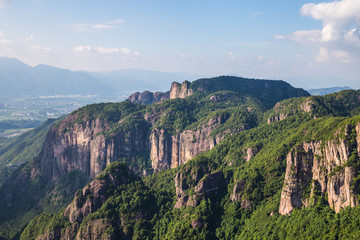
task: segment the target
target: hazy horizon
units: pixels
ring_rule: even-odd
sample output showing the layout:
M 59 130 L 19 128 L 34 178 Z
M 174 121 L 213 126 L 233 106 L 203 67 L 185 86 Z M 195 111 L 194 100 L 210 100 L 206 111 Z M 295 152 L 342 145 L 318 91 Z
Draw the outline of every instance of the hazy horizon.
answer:
M 273 79 L 284 80 L 297 87 L 308 88 L 315 88 L 347 85 L 353 88 L 360 88 L 359 74 L 360 46 L 359 30 L 360 0 L 326 1 L 237 1 L 233 0 L 224 2 L 212 0 L 170 2 L 162 0 L 156 1 L 112 1 L 103 2 L 79 0 L 75 2 L 65 1 L 57 2 L 46 0 L 0 0 L 0 56 L 15 58 L 31 66 L 44 64 L 75 71 L 85 71 L 96 72 L 129 69 L 141 69 L 154 71 L 184 73 L 206 76 L 235 75 L 250 78 Z

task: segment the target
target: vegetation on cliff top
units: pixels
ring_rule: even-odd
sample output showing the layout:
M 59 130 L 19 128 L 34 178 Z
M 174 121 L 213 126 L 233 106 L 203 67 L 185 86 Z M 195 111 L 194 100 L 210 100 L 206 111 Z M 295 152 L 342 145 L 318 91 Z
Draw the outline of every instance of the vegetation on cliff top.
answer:
M 212 150 L 204 153 L 176 169 L 166 170 L 117 188 L 101 209 L 91 214 L 80 225 L 84 227 L 90 221 L 97 219 L 110 219 L 112 226 L 111 232 L 117 237 L 125 237 L 131 239 L 252 239 L 260 238 L 279 239 L 302 239 L 317 238 L 338 239 L 345 238 L 356 239 L 360 233 L 358 228 L 360 207 L 348 208 L 337 214 L 328 206 L 324 199 L 320 198 L 313 205 L 303 210 L 294 210 L 290 216 L 282 216 L 278 213 L 280 197 L 286 165 L 286 156 L 295 146 L 308 141 L 327 141 L 334 138 L 349 124 L 355 125 L 360 123 L 359 115 L 344 117 L 333 117 L 331 111 L 318 118 L 314 118 L 300 111 L 280 121 L 269 124 L 265 124 L 236 134 L 227 138 Z M 179 208 L 173 208 L 177 200 L 174 181 L 176 173 L 182 171 L 187 185 L 192 187 L 195 173 L 202 167 L 206 167 L 210 173 L 222 171 L 224 175 L 226 190 L 215 197 L 203 198 L 195 207 L 191 206 Z M 241 198 L 251 201 L 251 207 L 244 208 L 241 202 L 229 200 L 235 185 L 241 179 L 245 184 L 243 190 L 239 192 Z M 56 229 L 52 227 L 44 227 L 45 222 L 35 218 L 23 233 L 22 239 L 27 239 L 29 229 Z M 253 148 L 257 150 L 257 154 L 248 162 L 244 160 L 246 148 Z M 196 194 L 192 189 L 188 194 Z M 204 179 L 209 175 L 205 174 Z M 57 218 L 62 214 L 58 213 Z
M 98 119 L 110 123 L 110 131 L 102 133 L 109 136 L 122 131 L 127 132 L 143 127 L 149 132 L 150 126 L 142 126 L 145 116 L 154 118 L 154 123 L 151 127 L 165 129 L 170 135 L 182 130 L 201 129 L 202 125 L 211 119 L 219 118 L 223 124 L 212 132 L 212 136 L 223 134 L 228 130 L 234 132 L 212 150 L 204 153 L 176 169 L 165 170 L 139 179 L 132 179 L 129 183 L 116 187 L 101 208 L 87 216 L 83 221 L 79 222 L 80 230 L 86 228 L 90 222 L 100 219 L 110 225 L 107 233 L 118 238 L 137 239 L 233 239 L 266 238 L 282 239 L 289 238 L 305 239 L 325 236 L 332 240 L 347 237 L 352 238 L 360 234 L 355 224 L 345 224 L 349 221 L 359 222 L 360 218 L 355 215 L 359 208 L 347 209 L 336 215 L 322 200 L 303 211 L 295 210 L 291 216 L 282 216 L 278 214 L 280 196 L 286 168 L 286 155 L 295 147 L 307 141 L 326 141 L 340 136 L 338 132 L 343 130 L 346 125 L 360 123 L 358 95 L 360 91 L 346 91 L 323 97 L 312 97 L 312 112 L 305 112 L 299 107 L 308 99 L 306 91 L 295 89 L 284 82 L 242 79 L 239 86 L 233 84 L 240 78 L 228 77 L 198 80 L 190 85 L 197 93 L 185 99 L 166 100 L 146 107 L 128 102 L 92 105 L 87 106 L 76 111 L 72 115 L 77 117 L 75 124 L 81 123 L 81 120 Z M 63 215 L 63 210 L 55 213 L 62 206 L 59 202 L 58 208 L 33 218 L 44 209 L 38 208 L 33 212 L 33 205 L 17 215 L 29 214 L 25 221 L 20 217 L 9 223 L 24 226 L 26 221 L 33 219 L 21 234 L 21 239 L 34 239 L 40 234 L 57 230 L 63 233 L 70 223 Z M 194 173 L 204 166 L 209 167 L 201 180 L 206 180 L 211 173 L 222 171 L 224 178 L 224 189 L 215 197 L 203 197 L 195 196 L 199 181 L 194 181 Z M 179 209 L 174 207 L 177 200 L 174 178 L 179 171 L 183 171 L 184 184 L 191 186 L 186 193 L 190 196 L 194 195 L 199 201 L 193 206 L 184 206 Z M 147 151 L 135 157 L 119 159 L 132 167 L 142 165 L 148 169 L 150 162 Z M 3 222 L 0 228 L 1 236 L 11 237 L 18 235 L 19 228 L 15 229 Z M 242 201 L 230 201 L 234 187 L 240 180 L 245 183 L 238 193 Z M 283 120 L 267 124 L 266 119 L 283 112 L 288 114 Z M 124 168 L 124 165 L 112 164 L 99 178 L 118 168 Z M 45 207 L 55 200 L 43 195 L 39 197 Z M 254 153 L 250 161 L 245 161 L 249 147 Z M 277 102 L 293 95 L 302 97 L 285 100 L 272 109 Z M 44 184 L 39 180 L 32 189 L 36 189 Z M 27 164 L 24 173 L 28 174 L 32 166 Z M 315 223 L 326 227 L 314 229 Z M 240 133 L 236 129 L 242 126 L 246 126 Z M 242 200 L 250 203 L 244 207 Z M 30 208 L 32 215 L 27 212 Z M 27 193 L 34 191 L 30 189 Z

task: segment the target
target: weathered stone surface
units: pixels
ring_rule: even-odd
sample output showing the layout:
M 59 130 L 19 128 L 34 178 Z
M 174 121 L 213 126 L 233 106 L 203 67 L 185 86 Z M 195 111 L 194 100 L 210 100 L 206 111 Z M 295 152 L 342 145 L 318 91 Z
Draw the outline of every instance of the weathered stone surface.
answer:
M 148 132 L 139 129 L 135 129 L 128 134 L 124 135 L 119 133 L 107 138 L 102 133 L 110 129 L 108 124 L 98 119 L 85 121 L 82 123 L 76 123 L 76 115 L 70 115 L 61 122 L 60 126 L 51 128 L 46 137 L 44 152 L 41 159 L 41 171 L 50 179 L 57 180 L 62 176 L 72 171 L 80 171 L 89 177 L 94 178 L 112 162 L 122 157 L 130 156 L 133 151 L 147 151 L 149 147 Z
M 76 236 L 76 240 L 115 240 L 116 238 L 114 233 L 110 233 L 106 230 L 110 227 L 112 227 L 112 225 L 108 219 L 97 219 L 95 220 L 89 221 L 85 226 L 81 227 Z
M 150 153 L 150 157 L 152 161 L 152 166 L 155 172 L 170 168 L 175 168 L 185 163 L 202 152 L 210 150 L 224 138 L 224 135 L 214 138 L 210 136 L 211 132 L 225 121 L 220 117 L 219 117 L 214 119 L 211 119 L 206 123 L 198 127 L 197 130 L 186 130 L 171 136 L 162 129 L 154 129 L 150 136 L 150 144 L 151 148 Z
M 247 148 L 245 149 L 244 149 L 246 153 L 245 160 L 247 162 L 249 162 L 251 159 L 252 158 L 258 153 L 258 149 L 256 148 Z
M 139 104 L 148 105 L 153 104 L 153 103 L 168 99 L 170 98 L 170 92 L 157 92 L 153 93 L 149 91 L 145 91 L 141 93 L 137 92 L 133 93 L 128 99 L 130 102 Z
M 185 98 L 193 94 L 193 90 L 190 88 L 190 84 L 192 84 L 188 81 L 184 81 L 182 84 L 175 82 L 172 83 L 170 91 L 170 99 L 183 98 Z
M 315 187 L 320 193 L 321 197 L 327 195 L 329 206 L 337 212 L 349 206 L 353 207 L 359 204 L 356 198 L 357 193 L 351 188 L 351 182 L 355 176 L 352 167 L 346 165 L 350 155 L 349 145 L 345 139 L 338 139 L 326 142 L 323 149 L 321 147 L 321 142 L 316 142 L 304 143 L 290 152 L 287 157 L 287 166 L 283 189 L 282 189 L 279 213 L 283 215 L 291 214 L 292 209 L 305 207 L 309 205 L 309 200 L 314 194 Z M 360 141 L 359 142 L 360 131 L 359 124 L 355 127 L 348 125 L 345 130 L 345 136 L 354 128 L 356 132 L 357 155 L 360 155 L 359 149 Z M 310 186 L 311 188 L 310 196 L 304 196 L 303 191 Z
M 81 223 L 84 218 L 90 214 L 98 210 L 106 201 L 108 197 L 107 191 L 109 187 L 117 187 L 123 184 L 127 184 L 127 177 L 133 174 L 130 172 L 123 173 L 120 169 L 115 169 L 112 173 L 108 173 L 106 177 L 101 179 L 97 179 L 93 180 L 90 184 L 86 186 L 81 190 L 76 193 L 74 201 L 65 209 L 64 216 L 72 223 Z
M 238 180 L 233 189 L 233 193 L 230 196 L 230 200 L 233 201 L 241 202 L 241 207 L 244 209 L 249 209 L 253 206 L 252 205 L 251 201 L 245 198 L 244 194 L 242 194 L 246 188 L 246 183 L 243 179 L 239 179 L 241 180 Z M 248 191 L 252 191 L 252 189 L 247 189 Z
M 176 189 L 177 201 L 174 208 L 180 208 L 184 206 L 190 206 L 194 207 L 198 206 L 202 199 L 210 198 L 216 196 L 220 192 L 221 188 L 224 184 L 224 174 L 220 171 L 209 174 L 207 174 L 208 169 L 200 169 L 192 173 L 188 172 L 179 171 L 175 178 L 175 185 Z M 194 195 L 190 196 L 186 193 L 189 188 L 194 188 Z M 193 182 L 189 187 L 186 182 L 186 178 L 192 178 Z M 204 179 L 205 173 L 207 176 Z
M 274 107 L 273 109 L 277 114 L 276 116 L 270 117 L 267 121 L 268 124 L 270 124 L 274 122 L 281 121 L 285 119 L 290 116 L 294 115 L 296 113 L 301 112 L 308 113 L 311 115 L 312 115 L 313 105 L 313 101 L 310 99 L 308 98 L 296 108 L 292 109 L 287 112 L 282 112 L 284 111 L 283 108 L 287 105 L 282 105 L 281 103 L 277 103 Z

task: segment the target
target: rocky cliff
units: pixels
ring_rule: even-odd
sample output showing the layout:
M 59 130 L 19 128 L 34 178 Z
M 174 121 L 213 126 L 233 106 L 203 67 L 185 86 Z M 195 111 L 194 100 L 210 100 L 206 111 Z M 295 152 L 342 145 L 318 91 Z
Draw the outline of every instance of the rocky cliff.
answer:
M 141 93 L 137 92 L 133 93 L 128 99 L 130 102 L 139 104 L 148 105 L 164 100 L 169 99 L 185 98 L 193 94 L 194 92 L 190 87 L 191 83 L 188 81 L 184 81 L 183 83 L 173 82 L 171 85 L 170 91 L 166 92 L 156 92 L 154 93 L 149 91 L 145 91 Z
M 191 83 L 188 81 L 184 81 L 182 84 L 175 82 L 172 83 L 170 91 L 170 99 L 183 98 L 185 98 L 193 94 L 194 92 L 190 87 Z
M 224 120 L 222 116 L 212 119 L 200 126 L 195 130 L 186 130 L 182 132 L 179 132 L 174 135 L 167 134 L 166 130 L 162 129 L 154 129 L 150 136 L 150 157 L 152 161 L 152 166 L 155 171 L 158 171 L 170 168 L 175 168 L 185 163 L 202 152 L 210 150 L 224 138 L 224 136 L 214 137 L 210 136 L 212 131 L 222 124 Z
M 69 172 L 79 170 L 91 178 L 98 176 L 110 163 L 123 157 L 131 157 L 134 152 L 141 152 L 148 151 L 149 147 L 148 135 L 149 133 L 149 127 L 144 123 L 142 128 L 133 128 L 130 132 L 120 131 L 106 135 L 105 133 L 111 129 L 110 123 L 105 120 L 95 119 L 85 119 L 81 122 L 78 122 L 78 114 L 70 115 L 61 122 L 60 125 L 52 128 L 47 135 L 45 145 L 40 164 L 42 172 L 51 179 L 55 180 Z M 136 119 L 138 116 L 134 116 Z
M 179 208 L 186 206 L 190 206 L 194 207 L 198 206 L 202 199 L 211 198 L 216 197 L 223 189 L 225 184 L 224 175 L 222 171 L 218 171 L 212 172 L 212 167 L 205 164 L 201 164 L 201 159 L 200 162 L 200 166 L 196 167 L 191 167 L 187 166 L 179 171 L 176 175 L 175 179 L 176 197 L 176 203 L 174 208 Z
M 358 200 L 359 188 L 356 180 L 358 175 L 360 150 L 360 123 L 355 126 L 347 125 L 343 131 L 344 136 L 341 138 L 341 130 L 338 131 L 335 140 L 330 140 L 324 143 L 318 142 L 306 142 L 292 150 L 287 156 L 287 166 L 283 189 L 282 189 L 279 213 L 283 215 L 290 214 L 293 209 L 305 207 L 312 203 L 316 198 L 316 196 L 324 198 L 328 202 L 329 206 L 337 212 L 349 206 L 352 207 L 358 205 Z
M 145 91 L 141 93 L 137 92 L 132 94 L 128 99 L 130 102 L 139 104 L 148 105 L 152 104 L 153 103 L 168 99 L 170 98 L 170 91 L 166 92 L 157 92 L 153 93 L 149 91 Z
M 115 239 L 115 233 L 108 230 L 113 224 L 110 219 L 104 218 L 86 221 L 86 223 L 82 224 L 84 219 L 89 215 L 97 211 L 106 201 L 117 187 L 127 184 L 137 179 L 137 177 L 129 170 L 125 164 L 118 163 L 114 163 L 107 168 L 105 172 L 95 179 L 81 190 L 77 192 L 73 201 L 66 209 L 63 215 L 71 223 L 64 229 L 54 228 L 52 231 L 48 230 L 43 234 L 37 237 L 37 240 L 58 239 Z

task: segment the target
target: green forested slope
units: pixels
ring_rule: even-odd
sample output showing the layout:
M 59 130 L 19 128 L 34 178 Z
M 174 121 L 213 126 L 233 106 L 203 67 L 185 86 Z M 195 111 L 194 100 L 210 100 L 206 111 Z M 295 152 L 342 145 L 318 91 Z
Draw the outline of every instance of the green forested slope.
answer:
M 347 208 L 336 214 L 328 205 L 325 198 L 314 195 L 313 204 L 306 208 L 294 210 L 289 217 L 279 215 L 280 194 L 284 183 L 286 164 L 286 157 L 291 150 L 304 142 L 315 141 L 325 142 L 332 139 L 336 141 L 342 131 L 349 125 L 355 126 L 360 123 L 359 106 L 359 91 L 345 91 L 322 97 L 300 98 L 291 99 L 281 102 L 282 108 L 271 109 L 267 112 L 261 111 L 255 114 L 254 127 L 228 137 L 213 149 L 198 156 L 187 163 L 175 169 L 165 170 L 120 186 L 110 192 L 104 204 L 79 223 L 78 231 L 87 234 L 86 230 L 90 223 L 100 219 L 111 226 L 106 234 L 109 238 L 142 239 L 358 239 L 360 235 L 359 225 L 360 221 L 360 207 Z M 53 231 L 64 234 L 65 229 L 72 224 L 63 216 L 64 210 L 54 215 L 41 215 L 32 220 L 22 234 L 20 239 L 33 239 L 39 235 Z M 199 190 L 200 186 L 206 186 L 206 181 L 212 178 L 221 171 L 221 184 L 217 186 L 216 194 L 204 197 Z M 193 206 L 174 207 L 179 199 L 179 189 L 174 188 L 178 180 L 188 196 L 195 196 L 198 202 Z M 245 183 L 240 196 L 251 204 L 245 206 L 240 202 L 231 200 L 234 187 L 240 180 Z M 183 127 L 176 117 L 161 121 L 162 126 L 177 128 Z M 290 113 L 282 120 L 268 124 L 263 120 L 281 112 Z M 248 148 L 256 149 L 257 153 L 249 162 L 244 160 Z M 312 112 L 302 111 L 299 106 L 311 99 Z M 188 128 L 195 125 L 198 120 L 195 109 L 189 113 L 194 117 Z M 165 102 L 175 112 L 177 104 L 188 104 L 180 100 L 173 106 L 171 101 Z M 112 169 L 125 166 L 114 163 L 105 174 Z M 352 164 L 360 164 L 359 157 L 354 157 Z M 231 108 L 225 111 L 236 110 L 230 113 L 235 115 L 237 107 Z M 154 105 L 146 109 L 156 108 L 162 105 Z M 236 117 L 232 122 L 240 119 Z

